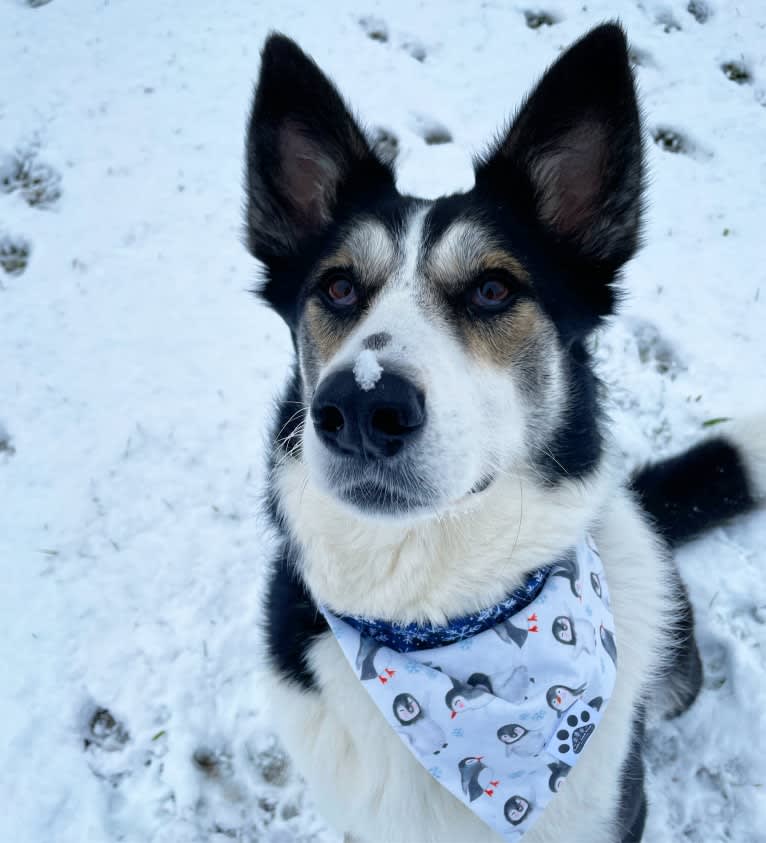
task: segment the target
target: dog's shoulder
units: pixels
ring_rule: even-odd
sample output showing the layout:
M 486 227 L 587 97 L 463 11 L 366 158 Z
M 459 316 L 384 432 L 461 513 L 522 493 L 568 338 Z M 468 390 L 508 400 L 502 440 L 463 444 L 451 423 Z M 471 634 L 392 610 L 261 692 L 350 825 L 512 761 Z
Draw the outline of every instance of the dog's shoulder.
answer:
M 267 651 L 272 669 L 283 679 L 291 681 L 304 691 L 316 690 L 316 678 L 307 660 L 309 648 L 319 635 L 327 631 L 327 623 L 309 593 L 303 581 L 297 572 L 295 551 L 286 541 L 275 555 L 269 574 L 265 597 L 265 636 Z

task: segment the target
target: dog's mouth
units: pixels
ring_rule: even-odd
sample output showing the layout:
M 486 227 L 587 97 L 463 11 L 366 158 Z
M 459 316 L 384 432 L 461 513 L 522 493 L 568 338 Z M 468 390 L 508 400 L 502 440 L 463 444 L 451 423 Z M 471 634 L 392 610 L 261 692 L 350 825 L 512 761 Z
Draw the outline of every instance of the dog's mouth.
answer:
M 344 482 L 334 483 L 333 493 L 340 501 L 365 514 L 391 516 L 409 516 L 433 513 L 443 507 L 449 508 L 449 502 L 440 498 L 426 482 L 412 483 L 395 476 L 383 477 L 377 472 L 375 477 L 356 476 L 347 478 Z M 454 502 L 458 504 L 471 499 L 490 488 L 496 478 L 493 474 L 483 476 L 470 489 Z
M 417 513 L 432 507 L 433 503 L 429 497 L 406 493 L 388 484 L 379 483 L 371 480 L 365 480 L 344 486 L 336 491 L 336 495 L 345 503 L 364 513 L 396 516 Z

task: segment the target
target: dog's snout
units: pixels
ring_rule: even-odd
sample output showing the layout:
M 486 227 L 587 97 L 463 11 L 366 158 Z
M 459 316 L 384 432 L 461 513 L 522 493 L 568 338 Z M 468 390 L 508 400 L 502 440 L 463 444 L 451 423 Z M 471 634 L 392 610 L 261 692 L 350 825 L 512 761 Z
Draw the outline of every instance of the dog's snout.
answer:
M 318 388 L 311 406 L 312 421 L 319 438 L 332 450 L 351 456 L 377 459 L 393 457 L 418 433 L 425 423 L 425 395 L 413 382 L 395 373 L 383 372 L 371 390 L 361 389 L 352 370 L 341 370 L 327 377 Z

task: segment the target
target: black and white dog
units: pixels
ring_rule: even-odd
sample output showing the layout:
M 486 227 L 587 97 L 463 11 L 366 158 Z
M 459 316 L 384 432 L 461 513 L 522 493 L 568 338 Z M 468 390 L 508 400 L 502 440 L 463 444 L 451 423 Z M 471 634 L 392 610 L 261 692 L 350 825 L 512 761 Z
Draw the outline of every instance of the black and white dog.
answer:
M 587 531 L 593 536 L 607 570 L 620 657 L 616 687 L 600 727 L 564 788 L 525 837 L 525 843 L 640 841 L 646 811 L 640 750 L 644 713 L 668 689 L 674 714 L 691 704 L 702 681 L 688 601 L 670 559 L 670 549 L 716 523 L 752 508 L 766 493 L 766 425 L 756 422 L 700 444 L 676 459 L 649 466 L 623 485 L 614 467 L 598 381 L 591 366 L 589 338 L 615 309 L 618 275 L 639 242 L 644 174 L 642 131 L 624 32 L 612 23 L 591 31 L 553 64 L 493 148 L 477 162 L 472 190 L 429 202 L 397 193 L 392 165 L 375 152 L 329 80 L 291 40 L 275 34 L 265 44 L 247 143 L 247 227 L 250 251 L 267 267 L 261 294 L 290 327 L 298 358 L 274 430 L 269 509 L 280 541 L 269 580 L 265 625 L 276 727 L 328 821 L 352 839 L 372 843 L 432 843 L 500 840 L 424 770 L 381 716 L 338 646 L 318 608 L 398 622 L 439 624 L 502 601 L 532 571 L 559 557 Z

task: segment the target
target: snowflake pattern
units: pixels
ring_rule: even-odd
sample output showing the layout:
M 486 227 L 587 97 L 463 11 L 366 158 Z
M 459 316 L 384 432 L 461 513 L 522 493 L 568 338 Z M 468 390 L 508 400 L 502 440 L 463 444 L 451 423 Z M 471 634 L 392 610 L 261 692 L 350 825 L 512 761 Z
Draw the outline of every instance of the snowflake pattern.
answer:
M 355 629 L 362 635 L 371 638 L 397 652 L 404 653 L 437 647 L 464 641 L 466 649 L 470 648 L 473 636 L 485 631 L 518 613 L 538 597 L 548 578 L 552 566 L 546 566 L 532 573 L 524 584 L 515 590 L 502 602 L 473 614 L 452 620 L 444 626 L 395 623 L 353 615 L 339 615 L 339 619 Z

